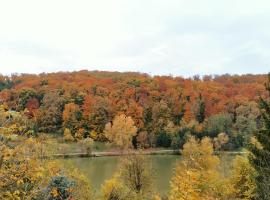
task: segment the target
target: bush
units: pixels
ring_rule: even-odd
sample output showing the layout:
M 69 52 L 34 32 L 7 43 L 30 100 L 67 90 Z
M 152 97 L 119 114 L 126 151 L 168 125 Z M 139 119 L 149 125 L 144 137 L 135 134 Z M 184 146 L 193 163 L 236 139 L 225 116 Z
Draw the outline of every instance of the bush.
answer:
M 45 199 L 52 200 L 65 200 L 72 199 L 72 193 L 73 189 L 75 186 L 75 181 L 71 180 L 64 176 L 55 176 L 57 177 L 53 177 L 46 190 L 47 195 L 44 196 L 47 196 L 48 194 L 48 198 Z

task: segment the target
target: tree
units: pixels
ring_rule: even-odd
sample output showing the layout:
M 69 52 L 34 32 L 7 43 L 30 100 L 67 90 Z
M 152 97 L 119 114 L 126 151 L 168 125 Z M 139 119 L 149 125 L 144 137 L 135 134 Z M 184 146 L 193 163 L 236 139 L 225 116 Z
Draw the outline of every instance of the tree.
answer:
M 9 148 L 9 144 L 0 144 L 0 149 L 0 199 L 5 199 L 9 200 L 14 199 L 34 199 L 38 194 L 43 186 L 47 184 L 48 178 L 55 175 L 58 171 L 54 170 L 57 167 L 51 161 L 44 162 L 41 158 L 42 147 L 40 142 L 31 138 L 26 140 L 25 139 L 24 144 L 17 145 L 13 148 Z
M 144 126 L 143 119 L 143 108 L 140 106 L 134 101 L 130 101 L 128 105 L 127 110 L 125 112 L 127 116 L 131 116 L 134 121 L 135 125 L 137 126 L 135 127 L 142 128 Z
M 148 132 L 151 137 L 150 138 L 150 142 L 155 144 L 156 146 L 169 147 L 171 143 L 171 139 L 169 135 L 167 134 L 165 129 L 169 122 L 171 122 L 172 118 L 171 111 L 169 107 L 167 102 L 163 100 L 160 101 L 155 103 L 152 108 L 152 113 L 151 120 L 148 125 Z
M 205 138 L 200 141 L 198 141 L 192 136 L 184 146 L 183 150 L 181 151 L 182 159 L 175 169 L 174 175 L 171 182 L 170 200 L 197 200 L 216 199 L 218 196 L 218 189 L 219 171 L 218 173 L 219 158 L 213 154 L 213 146 L 209 138 Z
M 119 169 L 120 167 L 119 174 L 119 180 L 127 187 L 129 191 L 134 192 L 134 193 L 143 197 L 151 196 L 153 191 L 153 179 L 154 181 L 153 173 L 153 169 L 152 169 L 150 164 L 143 155 L 130 155 L 121 159 Z
M 106 137 L 109 141 L 114 143 L 119 146 L 123 149 L 126 149 L 132 147 L 132 138 L 136 135 L 137 131 L 137 127 L 134 124 L 134 122 L 131 117 L 127 117 L 126 115 L 122 114 L 115 117 L 112 123 L 110 123 L 106 124 L 104 132 Z
M 137 142 L 137 146 L 140 148 L 145 148 L 149 147 L 148 134 L 146 131 L 143 131 L 139 132 L 139 133 L 136 138 Z
M 122 157 L 119 163 L 119 169 L 116 173 L 112 179 L 106 181 L 102 186 L 102 199 L 107 200 L 127 200 L 158 199 L 158 195 L 155 195 L 153 185 L 154 175 L 153 170 L 150 164 L 147 159 L 143 155 L 139 155 L 133 154 L 134 155 L 129 155 Z
M 34 126 L 34 125 L 33 121 L 24 115 L 24 113 L 8 110 L 8 107 L 4 106 L 5 105 L 0 105 L 0 122 L 1 132 L 0 134 L 9 135 L 15 135 L 13 134 L 20 135 L 24 135 L 31 136 L 35 135 Z
M 64 106 L 64 100 L 62 96 L 55 92 L 49 92 L 51 93 L 46 93 L 43 98 L 41 107 L 38 112 L 37 112 L 35 117 L 37 126 L 39 131 L 43 132 L 50 133 L 57 131 L 61 128 L 62 124 L 62 114 Z
M 247 102 L 243 104 L 236 108 L 236 120 L 234 126 L 235 130 L 237 131 L 237 135 L 239 139 L 239 145 L 243 146 L 248 144 L 251 136 L 252 136 L 252 134 L 256 132 L 258 127 L 257 123 L 259 118 L 260 111 L 257 104 L 254 102 Z
M 106 98 L 99 96 L 95 96 L 95 97 L 88 95 L 89 96 L 85 96 L 83 107 L 83 115 L 87 126 L 90 130 L 94 130 L 95 131 L 99 134 L 103 132 L 106 124 L 111 121 L 112 117 L 112 113 L 110 103 L 108 98 Z
M 70 129 L 66 128 L 65 127 L 64 134 L 64 140 L 67 141 L 74 141 L 74 138 L 71 133 Z
M 68 128 L 70 129 L 72 133 L 75 133 L 76 131 L 80 125 L 80 121 L 82 117 L 79 106 L 73 103 L 69 103 L 65 105 L 64 110 L 62 115 L 63 119 L 63 127 Z
M 152 110 L 152 120 L 151 124 L 152 132 L 157 135 L 164 132 L 164 129 L 167 125 L 170 120 L 171 122 L 171 112 L 169 107 L 168 106 L 166 101 L 162 100 L 161 101 L 154 104 Z
M 268 76 L 268 81 L 266 84 L 266 89 L 268 93 L 268 99 L 263 99 L 261 96 L 260 100 L 260 104 L 262 123 L 262 127 L 258 132 L 254 133 L 254 135 L 256 139 L 261 145 L 259 148 L 258 145 L 252 144 L 249 146 L 249 150 L 250 150 L 252 154 L 253 155 L 249 158 L 252 165 L 255 169 L 257 171 L 257 175 L 255 179 L 256 185 L 256 194 L 255 199 L 266 200 L 270 199 L 270 192 L 269 194 L 270 188 L 270 142 L 269 144 L 270 138 L 270 102 L 269 98 L 270 94 L 270 73 Z
M 18 105 L 19 103 L 18 108 L 19 110 L 23 110 L 26 106 L 26 105 L 30 99 L 38 97 L 37 96 L 36 91 L 35 91 L 31 88 L 26 88 L 22 89 L 22 90 L 19 95 L 19 101 Z
M 198 99 L 197 100 L 197 101 L 194 106 L 194 112 L 196 120 L 200 123 L 202 123 L 204 121 L 205 117 L 205 103 L 203 99 L 202 100 L 202 95 L 200 94 Z
M 123 200 L 127 199 L 127 192 L 125 188 L 119 180 L 115 177 L 113 177 L 113 178 L 106 181 L 102 186 L 102 200 Z
M 9 77 L 5 77 L 1 75 L 0 76 L 0 91 L 4 90 L 5 89 L 11 89 L 14 84 L 10 78 Z
M 47 143 L 43 144 L 44 139 L 29 138 L 25 140 L 20 144 L 11 145 L 10 143 L 0 143 L 0 199 L 10 200 L 19 199 L 48 199 L 52 200 L 65 199 L 80 199 L 84 200 L 95 199 L 91 190 L 90 185 L 86 178 L 75 169 L 70 169 L 66 166 L 61 166 L 58 162 L 48 159 L 44 159 L 44 155 L 48 155 Z
M 255 190 L 256 186 L 255 181 L 256 172 L 249 162 L 248 159 L 242 156 L 237 156 L 234 160 L 231 174 L 232 174 L 229 180 L 229 187 L 231 187 L 230 192 L 231 190 L 231 198 L 238 200 L 250 200 L 254 198 L 255 194 Z
M 232 128 L 233 124 L 231 115 L 227 113 L 223 113 L 221 114 L 213 115 L 208 118 L 205 122 L 205 128 L 207 132 L 207 134 L 211 137 L 216 137 L 219 133 L 223 132 L 229 135 L 230 135 Z

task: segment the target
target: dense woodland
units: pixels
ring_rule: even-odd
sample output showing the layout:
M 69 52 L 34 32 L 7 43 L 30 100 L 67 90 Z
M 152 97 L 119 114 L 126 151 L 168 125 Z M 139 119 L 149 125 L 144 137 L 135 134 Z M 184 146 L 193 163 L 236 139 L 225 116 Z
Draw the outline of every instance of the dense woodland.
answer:
M 187 79 L 181 77 L 161 76 L 150 76 L 146 74 L 134 73 L 102 72 L 79 71 L 70 73 L 64 72 L 34 75 L 25 74 L 0 77 L 0 199 L 45 200 L 99 199 L 106 200 L 159 200 L 163 199 L 176 200 L 269 200 L 270 178 L 269 152 L 270 128 L 270 75 L 250 75 L 195 76 Z M 67 144 L 79 143 L 90 156 L 93 141 L 112 143 L 123 151 L 128 152 L 132 149 L 172 148 L 181 153 L 181 161 L 176 165 L 170 184 L 170 192 L 162 198 L 154 186 L 154 172 L 152 167 L 144 156 L 139 154 L 131 154 L 120 159 L 118 170 L 112 178 L 104 182 L 99 196 L 92 190 L 91 185 L 81 172 L 50 157 L 52 150 L 49 141 L 52 136 L 60 138 Z M 245 152 L 244 156 L 235 156 L 228 178 L 220 172 L 220 157 L 213 152 L 217 151 L 222 152 L 231 150 Z
M 229 142 L 221 148 L 225 150 L 238 149 L 246 145 L 252 132 L 256 131 L 259 126 L 259 110 L 257 104 L 259 95 L 265 96 L 264 82 L 268 79 L 266 75 L 236 75 L 208 76 L 188 78 L 165 76 L 150 76 L 146 74 L 134 73 L 100 72 L 79 71 L 70 73 L 64 72 L 34 75 L 28 74 L 14 75 L 10 77 L 0 76 L 0 100 L 7 110 L 17 112 L 31 120 L 31 126 L 18 131 L 14 126 L 14 131 L 21 135 L 30 134 L 46 133 L 63 135 L 65 131 L 74 138 L 81 138 L 90 137 L 95 140 L 102 141 L 109 140 L 105 135 L 105 125 L 111 123 L 115 117 L 122 114 L 131 118 L 137 128 L 132 139 L 132 145 L 136 148 L 163 147 L 169 147 L 177 149 L 181 148 L 190 134 L 200 139 L 207 135 L 218 142 L 219 137 L 228 137 Z

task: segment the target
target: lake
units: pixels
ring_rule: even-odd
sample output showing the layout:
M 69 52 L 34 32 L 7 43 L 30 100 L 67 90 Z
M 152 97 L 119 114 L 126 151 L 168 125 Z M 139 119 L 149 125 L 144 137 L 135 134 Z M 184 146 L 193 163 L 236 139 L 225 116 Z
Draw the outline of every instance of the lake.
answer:
M 71 164 L 80 169 L 83 174 L 90 180 L 91 184 L 96 192 L 99 193 L 101 185 L 103 184 L 105 180 L 112 178 L 113 174 L 117 171 L 119 157 L 115 156 L 110 157 L 82 157 L 66 159 L 64 162 Z M 172 176 L 175 165 L 182 157 L 179 155 L 147 155 L 147 157 L 151 163 L 155 171 L 155 186 L 158 192 L 163 195 L 168 194 L 170 186 L 170 180 Z M 231 162 L 234 156 L 227 155 L 223 155 L 221 158 L 221 168 L 222 174 L 227 175 L 230 168 L 232 162 Z

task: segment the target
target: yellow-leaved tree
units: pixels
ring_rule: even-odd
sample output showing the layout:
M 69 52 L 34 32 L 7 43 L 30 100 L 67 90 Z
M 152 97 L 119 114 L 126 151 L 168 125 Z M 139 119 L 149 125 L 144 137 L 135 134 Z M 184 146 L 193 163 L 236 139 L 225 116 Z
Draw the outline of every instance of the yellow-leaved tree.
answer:
M 110 179 L 105 181 L 105 182 L 102 186 L 101 191 L 102 189 L 102 194 L 101 199 L 104 200 L 116 200 L 114 199 L 122 200 L 127 199 L 128 193 L 127 189 L 126 189 L 118 179 L 117 177 L 114 177 Z
M 204 138 L 200 141 L 196 140 L 194 137 L 190 137 L 188 141 L 184 146 L 181 152 L 182 156 L 182 159 L 175 169 L 174 175 L 171 181 L 171 189 L 169 199 L 172 200 L 205 200 L 218 199 L 219 193 L 218 183 L 219 181 L 219 176 L 218 167 L 220 162 L 218 157 L 213 154 L 213 144 L 209 138 Z
M 135 136 L 137 132 L 137 128 L 134 124 L 134 122 L 131 117 L 127 117 L 126 115 L 122 114 L 115 117 L 112 123 L 108 123 L 106 124 L 104 132 L 107 139 L 123 149 L 127 149 L 132 147 L 132 140 L 133 136 Z
M 234 160 L 233 162 L 233 166 L 230 179 L 229 180 L 229 185 L 230 189 L 229 189 L 231 192 L 228 198 L 234 199 L 237 200 L 250 200 L 254 198 L 255 194 L 256 185 L 255 182 L 256 171 L 255 170 L 249 162 L 249 160 L 245 157 L 241 156 L 237 156 Z
M 0 199 L 10 200 L 19 199 L 17 200 L 47 199 L 59 199 L 64 196 L 68 199 L 81 199 L 83 200 L 94 199 L 93 194 L 87 180 L 76 170 L 70 170 L 63 166 L 59 163 L 45 158 L 44 146 L 39 139 L 29 138 L 22 143 L 14 147 L 7 143 L 0 143 Z

